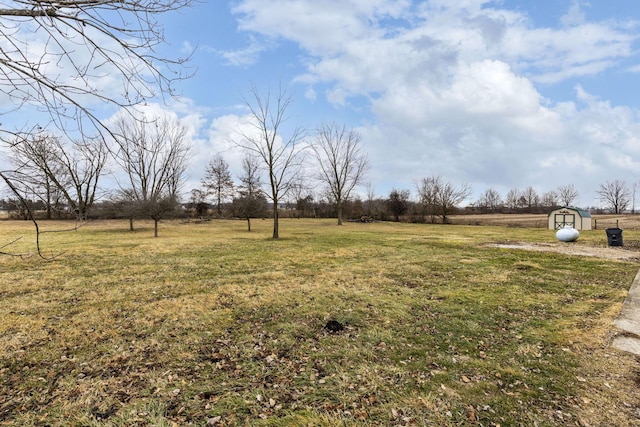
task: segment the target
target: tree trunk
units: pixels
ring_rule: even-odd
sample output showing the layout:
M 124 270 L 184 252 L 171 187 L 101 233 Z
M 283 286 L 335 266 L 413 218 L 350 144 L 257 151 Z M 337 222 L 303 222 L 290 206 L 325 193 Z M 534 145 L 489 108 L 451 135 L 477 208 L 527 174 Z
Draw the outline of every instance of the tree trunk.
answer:
M 274 202 L 274 206 L 273 210 L 274 220 L 273 234 L 272 238 L 274 239 L 278 239 L 279 237 L 279 223 L 278 206 L 276 202 Z
M 154 220 L 154 237 L 158 237 L 158 224 L 159 220 L 155 219 Z
M 51 190 L 49 185 L 47 185 L 46 188 L 46 198 L 47 202 L 46 207 L 46 219 L 51 220 L 52 218 L 51 198 Z
M 248 232 L 251 232 L 251 224 L 250 219 L 248 216 L 247 219 Z
M 133 218 L 129 218 L 129 231 L 133 232 L 134 230 L 133 222 Z
M 343 226 L 342 213 L 342 203 L 343 202 L 339 201 L 337 203 L 337 212 L 338 220 L 337 225 L 341 226 L 342 224 Z

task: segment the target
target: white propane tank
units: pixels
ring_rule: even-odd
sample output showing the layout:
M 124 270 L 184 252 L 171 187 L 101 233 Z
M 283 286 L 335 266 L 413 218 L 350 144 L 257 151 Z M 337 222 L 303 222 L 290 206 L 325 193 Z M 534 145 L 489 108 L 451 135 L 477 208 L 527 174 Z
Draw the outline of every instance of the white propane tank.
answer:
M 559 241 L 566 242 L 572 242 L 578 239 L 579 235 L 579 231 L 571 226 L 569 225 L 565 225 L 564 228 L 560 229 L 556 232 L 556 237 Z

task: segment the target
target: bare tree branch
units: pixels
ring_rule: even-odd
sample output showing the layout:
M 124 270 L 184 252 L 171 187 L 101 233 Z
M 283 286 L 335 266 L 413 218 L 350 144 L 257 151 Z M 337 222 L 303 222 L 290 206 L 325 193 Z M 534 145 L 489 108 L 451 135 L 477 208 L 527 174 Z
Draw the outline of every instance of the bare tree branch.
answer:
M 605 184 L 601 184 L 599 189 L 597 192 L 601 201 L 605 206 L 608 209 L 612 211 L 612 213 L 618 214 L 623 212 L 629 206 L 631 197 L 631 191 L 626 185 L 625 181 L 616 180 L 612 181 L 607 181 Z
M 342 210 L 343 202 L 348 200 L 353 189 L 362 182 L 365 173 L 368 168 L 368 159 L 362 148 L 360 134 L 353 130 L 348 130 L 344 125 L 340 126 L 335 123 L 325 123 L 319 127 L 315 144 L 312 145 L 320 170 L 318 178 L 327 185 L 337 205 L 338 225 L 343 225 Z
M 189 148 L 186 143 L 186 129 L 177 122 L 163 116 L 151 121 L 122 117 L 117 121 L 118 135 L 115 141 L 118 147 L 116 159 L 127 177 L 127 182 L 122 187 L 122 193 L 128 203 L 136 205 L 132 212 L 154 219 L 154 236 L 158 236 L 158 223 L 165 213 L 173 209 L 177 201 L 179 188 L 184 176 Z
M 31 187 L 33 194 L 39 194 L 38 187 L 44 190 L 43 200 L 47 205 L 48 215 L 50 219 L 51 201 L 51 196 L 54 191 L 62 195 L 76 214 L 77 218 L 82 220 L 86 219 L 95 199 L 99 180 L 107 160 L 108 151 L 104 140 L 100 137 L 82 143 L 78 142 L 69 144 L 63 143 L 62 138 L 42 133 L 31 138 L 25 138 L 17 139 L 11 148 L 13 162 L 17 169 L 13 174 L 14 184 L 19 183 L 24 187 Z M 17 173 L 23 169 L 30 173 Z
M 220 154 L 216 154 L 209 162 L 205 170 L 205 175 L 202 180 L 202 185 L 207 191 L 207 193 L 213 195 L 216 203 L 218 216 L 222 216 L 222 203 L 233 195 L 234 186 L 228 164 Z
M 252 132 L 238 130 L 241 140 L 236 142 L 237 145 L 259 159 L 268 177 L 270 192 L 266 193 L 273 205 L 273 215 L 274 219 L 273 238 L 279 239 L 279 227 L 278 204 L 286 196 L 300 171 L 303 163 L 303 148 L 301 144 L 306 132 L 300 127 L 286 129 L 287 113 L 292 101 L 291 95 L 281 87 L 273 99 L 271 92 L 267 91 L 266 95 L 261 95 L 255 86 L 251 86 L 252 100 L 242 99 L 250 112 Z
M 36 234 L 36 247 L 37 253 L 42 259 L 47 260 L 52 260 L 56 258 L 61 255 L 61 253 L 56 255 L 48 256 L 50 257 L 45 256 L 41 248 L 40 241 L 40 237 L 41 233 L 38 222 L 36 220 L 31 209 L 28 204 L 20 194 L 17 188 L 15 188 L 12 182 L 4 173 L 0 172 L 0 176 L 20 200 L 26 210 L 27 210 L 29 219 L 31 220 L 34 225 L 35 230 Z M 24 255 L 25 256 L 19 255 L 23 258 L 28 258 L 28 256 Z
M 559 199 L 563 206 L 571 206 L 574 201 L 578 198 L 579 194 L 576 188 L 571 184 L 563 185 L 558 187 L 557 191 Z
M 13 108 L 5 109 L 0 115 L 5 117 L 6 122 L 15 123 L 15 128 L 0 125 L 0 139 L 10 145 L 15 138 L 27 138 L 43 129 L 55 127 L 71 140 L 86 142 L 99 135 L 113 137 L 111 129 L 97 114 L 95 108 L 107 106 L 116 109 L 131 107 L 157 97 L 165 99 L 176 96 L 174 85 L 176 81 L 189 77 L 185 67 L 189 57 L 171 59 L 160 54 L 158 48 L 165 43 L 165 35 L 158 19 L 163 14 L 193 5 L 199 0 L 4 0 L 0 6 L 0 93 L 13 102 Z M 26 107 L 49 116 L 35 128 L 21 120 L 10 120 L 10 115 Z M 76 194 L 81 186 L 86 201 L 91 198 L 90 193 L 95 191 L 96 178 L 92 176 L 75 177 Z M 0 172 L 2 178 L 21 201 L 26 202 L 11 183 L 11 173 L 21 173 L 22 169 Z M 59 159 L 65 159 L 64 150 Z M 101 151 L 92 153 L 101 157 Z

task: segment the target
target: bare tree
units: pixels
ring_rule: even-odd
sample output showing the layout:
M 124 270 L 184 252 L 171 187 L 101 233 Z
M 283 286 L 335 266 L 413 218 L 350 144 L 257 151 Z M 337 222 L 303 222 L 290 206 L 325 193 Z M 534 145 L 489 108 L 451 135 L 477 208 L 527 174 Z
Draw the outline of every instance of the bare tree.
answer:
M 430 177 L 422 179 L 417 185 L 420 209 L 422 215 L 430 215 L 431 224 L 435 222 L 436 217 L 440 217 L 443 224 L 447 222 L 447 220 L 454 208 L 468 197 L 471 192 L 471 187 L 464 185 L 457 187 L 449 182 L 445 182 L 442 177 L 434 175 Z
M 579 195 L 578 190 L 571 184 L 566 185 L 562 185 L 557 188 L 557 193 L 560 203 L 564 206 L 571 206 L 575 202 Z
M 303 172 L 301 172 L 292 184 L 288 196 L 287 207 L 293 211 L 295 211 L 295 217 L 299 219 L 306 214 L 306 212 L 311 205 L 313 200 L 312 187 L 308 185 L 308 182 L 305 177 Z
M 524 208 L 526 208 L 528 212 L 533 213 L 538 206 L 540 202 L 540 197 L 532 186 L 528 186 L 527 188 L 520 193 L 519 200 L 519 205 Z
M 559 197 L 557 192 L 552 190 L 547 192 L 543 194 L 541 201 L 542 206 L 548 208 L 553 208 L 558 206 L 558 197 Z
M 124 172 L 124 184 L 120 184 L 124 198 L 133 208 L 129 217 L 131 224 L 135 216 L 145 216 L 154 220 L 154 237 L 158 236 L 158 221 L 176 206 L 178 199 L 178 191 L 184 176 L 189 148 L 186 139 L 186 129 L 175 120 L 164 117 L 159 117 L 152 121 L 140 120 L 126 117 L 122 117 L 116 122 L 117 134 L 115 141 L 118 147 L 115 157 Z
M 243 160 L 243 174 L 240 178 L 240 184 L 238 187 L 238 192 L 239 196 L 234 200 L 233 204 L 234 210 L 238 216 L 245 218 L 247 222 L 248 231 L 251 232 L 251 219 L 261 215 L 266 211 L 266 198 L 262 189 L 262 185 L 259 170 L 259 165 L 255 158 L 247 156 Z
M 375 198 L 375 190 L 371 181 L 369 181 L 366 186 L 366 194 L 367 200 L 366 198 L 367 210 L 366 208 L 368 219 L 369 219 L 374 216 L 373 215 L 373 206 Z
M 604 184 L 601 184 L 599 189 L 597 192 L 606 208 L 617 214 L 621 213 L 629 206 L 631 195 L 631 191 L 626 185 L 625 181 L 616 180 L 612 182 L 608 181 Z
M 497 212 L 501 208 L 503 203 L 500 195 L 496 189 L 489 188 L 482 194 L 476 204 L 482 211 L 489 212 Z
M 512 211 L 516 211 L 519 205 L 519 196 L 520 192 L 517 188 L 513 188 L 508 191 L 508 192 L 505 198 L 505 205 L 508 209 Z
M 439 212 L 443 224 L 447 223 L 448 218 L 454 209 L 470 195 L 472 190 L 471 187 L 465 184 L 458 186 L 453 185 L 452 183 L 446 182 L 441 187 L 438 197 L 440 212 Z
M 218 216 L 222 216 L 222 202 L 233 196 L 233 188 L 234 186 L 228 164 L 220 154 L 219 154 L 210 160 L 205 170 L 205 175 L 202 180 L 203 187 L 206 188 L 208 193 L 213 195 L 216 203 Z
M 75 209 L 80 220 L 86 218 L 95 201 L 98 188 L 99 179 L 106 164 L 108 155 L 108 151 L 104 140 L 101 136 L 88 142 L 75 144 L 77 157 L 69 157 L 63 149 L 61 152 L 65 154 L 61 161 L 68 172 L 77 202 Z M 66 199 L 71 200 L 74 198 L 69 194 Z
M 79 220 L 85 220 L 95 200 L 98 187 L 98 183 L 106 163 L 108 154 L 105 142 L 101 137 L 82 143 L 64 143 L 62 138 L 49 135 L 38 135 L 30 139 L 19 139 L 12 146 L 14 162 L 22 163 L 16 170 L 31 171 L 35 174 L 23 180 L 25 174 L 15 175 L 17 181 L 35 183 L 37 179 L 46 192 L 46 202 L 49 210 L 53 193 L 62 195 Z
M 279 203 L 286 195 L 290 189 L 301 169 L 303 160 L 301 143 L 305 133 L 301 127 L 294 127 L 289 129 L 285 126 L 288 119 L 287 113 L 292 101 L 291 95 L 282 88 L 274 95 L 269 90 L 263 97 L 256 87 L 252 86 L 251 91 L 252 99 L 242 98 L 250 113 L 252 131 L 239 130 L 241 140 L 235 143 L 259 160 L 267 175 L 270 192 L 265 193 L 272 203 L 273 215 L 273 239 L 279 239 L 279 216 L 278 211 Z
M 439 210 L 439 195 L 443 185 L 441 176 L 434 175 L 426 178 L 422 178 L 416 185 L 416 189 L 418 194 L 418 206 L 420 215 L 423 217 L 429 216 L 431 223 L 435 223 Z
M 319 180 L 326 184 L 334 199 L 337 207 L 338 225 L 343 225 L 342 211 L 343 203 L 348 200 L 353 189 L 362 182 L 365 173 L 368 167 L 368 159 L 362 148 L 362 142 L 361 135 L 352 129 L 348 129 L 335 123 L 324 123 L 318 128 L 315 144 L 312 145 L 320 171 L 318 175 Z
M 3 108 L 4 123 L 14 123 L 16 128 L 0 128 L 0 140 L 10 144 L 15 137 L 28 138 L 42 128 L 48 128 L 52 125 L 72 140 L 88 140 L 100 134 L 110 134 L 109 128 L 96 114 L 92 107 L 108 105 L 116 108 L 134 105 L 157 96 L 174 96 L 174 81 L 188 77 L 183 71 L 187 58 L 170 59 L 160 55 L 158 47 L 164 43 L 164 33 L 159 21 L 160 15 L 190 6 L 198 0 L 114 0 L 92 1 L 23 0 L 4 2 L 0 11 L 2 22 L 0 26 L 0 93 L 13 103 L 14 108 Z M 34 127 L 19 117 L 14 119 L 11 114 L 31 107 L 35 111 L 45 113 L 45 117 L 37 116 L 41 126 Z M 13 191 L 18 189 L 11 181 L 11 170 L 0 170 L 0 178 Z
M 39 134 L 29 138 L 16 138 L 10 147 L 10 160 L 14 170 L 4 172 L 13 181 L 14 187 L 26 199 L 33 196 L 41 200 L 45 205 L 47 219 L 51 219 L 53 209 L 57 210 L 60 197 L 56 184 L 50 178 L 52 172 L 60 182 L 66 182 L 62 171 L 55 160 L 59 156 L 55 152 L 57 145 L 54 137 L 44 134 Z

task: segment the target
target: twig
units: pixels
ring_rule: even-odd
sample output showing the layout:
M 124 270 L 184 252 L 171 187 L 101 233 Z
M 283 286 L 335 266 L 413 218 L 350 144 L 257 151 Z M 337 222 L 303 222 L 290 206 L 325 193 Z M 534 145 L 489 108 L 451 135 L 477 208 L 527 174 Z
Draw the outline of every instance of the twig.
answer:
M 40 234 L 52 233 L 56 233 L 67 232 L 76 231 L 80 228 L 84 227 L 85 226 L 90 222 L 88 221 L 83 221 L 82 223 L 78 224 L 71 228 L 65 229 L 50 230 L 40 231 Z
M 19 192 L 15 185 L 11 181 L 4 173 L 0 172 L 0 176 L 5 182 L 24 207 L 27 212 L 30 219 L 34 225 L 36 232 L 36 247 L 38 255 L 43 259 L 49 261 L 54 259 L 61 255 L 61 253 L 50 257 L 45 256 L 42 252 L 40 245 L 40 234 L 39 225 L 33 214 L 33 212 L 26 201 Z M 28 258 L 28 257 L 20 255 L 16 255 L 24 259 Z
M 3 245 L 4 246 L 0 246 L 0 255 L 10 256 L 15 257 L 19 257 L 22 259 L 27 259 L 31 257 L 31 255 L 22 254 L 18 254 L 4 251 L 3 249 L 15 243 L 19 240 L 23 238 L 22 237 L 18 237 L 12 241 Z

